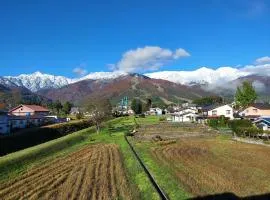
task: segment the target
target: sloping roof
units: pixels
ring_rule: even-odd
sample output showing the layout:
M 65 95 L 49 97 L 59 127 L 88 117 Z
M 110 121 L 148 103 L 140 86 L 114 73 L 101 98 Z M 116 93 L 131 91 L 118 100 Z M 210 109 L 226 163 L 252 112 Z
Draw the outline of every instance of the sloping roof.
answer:
M 227 105 L 231 107 L 230 105 L 226 104 L 212 104 L 214 105 L 210 105 L 202 107 L 202 110 L 205 111 L 210 111 L 219 107 L 226 106 Z
M 48 109 L 38 105 L 27 105 L 24 104 L 20 105 L 10 110 L 9 112 L 11 112 L 19 108 L 20 107 L 24 106 L 31 109 L 32 110 L 36 112 L 49 112 L 49 110 Z
M 266 110 L 270 109 L 270 104 L 262 103 L 253 103 L 255 104 L 251 104 L 251 106 L 259 109 Z
M 257 124 L 258 123 L 264 122 L 266 124 L 270 125 L 270 118 L 260 118 L 256 120 L 253 122 Z

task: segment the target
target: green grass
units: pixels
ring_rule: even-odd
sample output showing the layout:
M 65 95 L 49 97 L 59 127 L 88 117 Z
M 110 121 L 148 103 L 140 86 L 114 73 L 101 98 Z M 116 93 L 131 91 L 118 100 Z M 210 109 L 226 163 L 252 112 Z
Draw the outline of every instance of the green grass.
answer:
M 191 195 L 187 193 L 179 183 L 179 182 L 175 177 L 173 170 L 169 166 L 161 165 L 153 159 L 150 150 L 156 145 L 150 142 L 146 142 L 136 143 L 130 138 L 130 139 L 135 147 L 136 150 L 139 154 L 141 158 L 158 183 L 159 185 L 169 197 L 171 199 L 179 200 L 180 199 L 186 199 L 191 197 Z

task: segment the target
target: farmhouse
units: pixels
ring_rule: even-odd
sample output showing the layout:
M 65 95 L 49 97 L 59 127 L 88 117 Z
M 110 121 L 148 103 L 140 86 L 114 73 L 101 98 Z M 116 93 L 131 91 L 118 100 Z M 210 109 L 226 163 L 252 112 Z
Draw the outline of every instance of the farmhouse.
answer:
M 255 103 L 251 105 L 239 113 L 239 115 L 246 118 L 253 119 L 263 116 L 270 116 L 270 104 L 259 103 Z
M 229 105 L 212 105 L 210 106 L 209 106 L 202 108 L 202 115 L 206 118 L 214 118 L 218 117 L 223 116 L 230 119 L 234 119 L 233 112 L 233 108 Z
M 49 110 L 48 109 L 41 106 L 35 105 L 22 105 L 24 104 L 20 105 L 10 110 L 9 112 L 11 115 L 20 116 L 29 116 L 36 115 L 45 116 L 49 114 Z
M 162 115 L 163 111 L 162 109 L 157 107 L 158 108 L 150 108 L 149 113 L 151 115 Z
M 174 122 L 192 122 L 196 121 L 196 119 L 198 115 L 194 113 L 190 112 L 185 112 L 187 113 L 175 113 L 171 114 L 172 118 L 171 120 Z

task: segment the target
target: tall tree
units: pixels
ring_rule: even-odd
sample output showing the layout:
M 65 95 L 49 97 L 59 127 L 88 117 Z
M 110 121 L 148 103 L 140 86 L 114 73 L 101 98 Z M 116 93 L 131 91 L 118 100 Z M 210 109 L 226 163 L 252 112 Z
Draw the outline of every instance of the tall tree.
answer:
M 134 99 L 133 99 L 131 104 L 131 108 L 134 112 L 136 114 L 141 114 L 142 112 L 142 103 L 140 99 L 136 98 Z
M 247 107 L 249 105 L 255 101 L 257 97 L 257 94 L 254 88 L 250 82 L 246 81 L 244 81 L 241 87 L 237 87 L 237 90 L 235 94 L 235 100 L 237 105 L 243 108 Z
M 72 102 L 71 104 L 68 100 L 67 102 L 65 102 L 62 109 L 65 114 L 69 114 L 73 105 L 72 106 Z
M 100 124 L 106 119 L 110 118 L 112 115 L 112 107 L 109 100 L 107 99 L 90 99 L 85 101 L 85 111 L 88 112 L 89 116 L 89 120 L 93 122 L 96 128 L 97 133 L 101 132 L 100 131 Z
M 54 102 L 53 106 L 56 110 L 58 115 L 60 112 L 60 111 L 63 107 L 60 101 L 58 99 L 56 102 Z

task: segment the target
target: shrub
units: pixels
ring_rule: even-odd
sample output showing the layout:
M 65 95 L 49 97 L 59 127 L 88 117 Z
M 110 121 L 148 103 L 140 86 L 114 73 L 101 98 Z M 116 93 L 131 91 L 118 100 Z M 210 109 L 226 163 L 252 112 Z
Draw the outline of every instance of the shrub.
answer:
M 70 122 L 66 123 L 56 124 L 42 127 L 38 127 L 25 129 L 19 131 L 14 134 L 0 137 L 0 156 L 3 155 L 16 151 L 23 149 L 43 143 L 69 134 L 86 128 L 92 125 L 89 121 L 82 120 L 80 121 Z
M 219 118 L 215 119 L 208 119 L 207 122 L 209 126 L 213 128 L 222 127 L 227 127 L 229 119 L 224 116 L 220 116 Z
M 76 114 L 76 119 L 80 120 L 81 119 L 85 116 L 82 115 L 84 114 L 80 112 Z
M 159 118 L 159 121 L 166 121 L 166 117 L 164 116 L 163 116 Z
M 244 119 L 242 120 L 232 120 L 228 122 L 229 127 L 235 132 L 238 130 L 235 130 L 242 127 L 245 128 L 252 127 L 252 122 L 249 120 Z
M 252 127 L 254 126 L 250 127 L 236 127 L 234 131 L 235 132 L 237 136 L 248 137 L 258 137 L 258 135 L 263 133 L 263 130 L 256 127 Z

